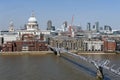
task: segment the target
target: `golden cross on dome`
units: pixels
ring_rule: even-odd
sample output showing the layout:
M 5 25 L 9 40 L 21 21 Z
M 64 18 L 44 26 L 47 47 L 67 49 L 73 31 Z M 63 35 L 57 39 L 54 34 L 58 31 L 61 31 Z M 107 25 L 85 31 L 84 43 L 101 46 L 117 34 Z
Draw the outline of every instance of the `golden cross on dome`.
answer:
M 32 17 L 35 17 L 34 12 L 32 9 Z

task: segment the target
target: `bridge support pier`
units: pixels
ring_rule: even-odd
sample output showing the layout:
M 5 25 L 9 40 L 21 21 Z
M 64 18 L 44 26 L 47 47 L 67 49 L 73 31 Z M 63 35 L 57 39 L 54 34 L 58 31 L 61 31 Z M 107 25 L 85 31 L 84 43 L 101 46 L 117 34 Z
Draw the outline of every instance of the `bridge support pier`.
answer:
M 60 56 L 60 50 L 54 49 L 53 51 L 55 55 Z
M 103 80 L 104 79 L 103 70 L 101 66 L 100 65 L 97 69 L 97 71 L 96 80 Z
M 49 49 L 54 52 L 55 55 L 60 56 L 60 48 L 57 48 L 49 46 Z
M 60 50 L 55 51 L 57 52 L 57 56 L 60 56 Z

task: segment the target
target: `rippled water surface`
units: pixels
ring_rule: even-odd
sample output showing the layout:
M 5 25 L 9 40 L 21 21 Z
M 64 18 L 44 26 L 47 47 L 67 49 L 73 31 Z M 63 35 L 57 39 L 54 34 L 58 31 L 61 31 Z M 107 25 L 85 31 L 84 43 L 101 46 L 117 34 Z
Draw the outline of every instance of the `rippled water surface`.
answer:
M 0 80 L 93 80 L 94 78 L 88 75 L 79 69 L 75 68 L 77 67 L 75 66 L 62 58 L 56 56 L 52 54 L 47 54 L 49 55 L 29 56 L 0 56 Z

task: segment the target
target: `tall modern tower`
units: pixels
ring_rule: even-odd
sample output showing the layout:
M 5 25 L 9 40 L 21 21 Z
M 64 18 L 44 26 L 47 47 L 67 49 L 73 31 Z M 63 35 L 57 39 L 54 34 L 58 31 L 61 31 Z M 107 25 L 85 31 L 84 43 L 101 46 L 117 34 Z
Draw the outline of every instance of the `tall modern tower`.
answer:
M 87 23 L 87 30 L 90 31 L 91 31 L 91 23 Z
M 65 31 L 67 30 L 67 25 L 68 27 L 67 22 L 66 20 L 63 24 L 64 28 L 64 32 Z
M 64 24 L 65 28 L 67 28 L 67 21 L 65 21 Z
M 47 30 L 51 30 L 52 28 L 52 21 L 50 20 L 48 20 L 47 25 Z
M 95 22 L 96 32 L 99 32 L 99 22 Z

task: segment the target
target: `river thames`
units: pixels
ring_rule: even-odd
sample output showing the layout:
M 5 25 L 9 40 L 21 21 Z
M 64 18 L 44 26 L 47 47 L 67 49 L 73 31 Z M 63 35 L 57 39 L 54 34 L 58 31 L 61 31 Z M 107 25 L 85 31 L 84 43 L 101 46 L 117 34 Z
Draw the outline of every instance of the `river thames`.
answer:
M 0 56 L 0 80 L 95 80 L 95 75 L 93 76 L 90 75 L 83 70 L 82 70 L 79 68 L 74 64 L 61 57 L 58 57 L 53 54 L 48 54 L 44 55 L 40 55 L 32 56 L 27 55 L 21 56 Z M 89 57 L 102 60 L 106 59 L 110 59 L 108 60 L 113 61 L 111 63 L 117 64 L 119 67 L 120 55 L 82 55 Z M 108 79 L 108 80 L 112 80 L 112 79 Z M 118 80 L 116 79 L 114 79 L 114 80 Z
M 79 69 L 75 68 L 77 67 L 75 66 L 62 58 L 58 57 L 53 54 L 46 54 L 48 55 L 31 56 L 28 55 L 24 56 L 0 56 L 0 80 L 94 80 L 94 77 L 91 76 L 85 73 Z

